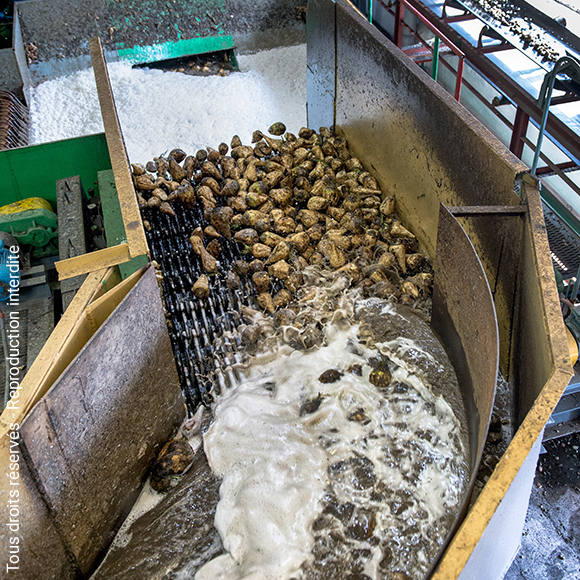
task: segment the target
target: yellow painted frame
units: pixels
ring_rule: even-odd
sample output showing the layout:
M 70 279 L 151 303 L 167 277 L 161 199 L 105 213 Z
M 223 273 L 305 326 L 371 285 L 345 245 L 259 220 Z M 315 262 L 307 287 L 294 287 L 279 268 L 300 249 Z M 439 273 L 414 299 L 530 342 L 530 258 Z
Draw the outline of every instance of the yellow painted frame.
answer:
M 89 40 L 89 44 L 106 138 L 126 235 L 126 243 L 83 255 L 56 262 L 55 266 L 61 280 L 99 270 L 105 267 L 120 264 L 142 255 L 150 255 L 134 188 L 127 154 L 122 135 L 100 38 L 94 37 Z
M 482 537 L 507 492 L 541 434 L 554 409 L 562 395 L 573 373 L 570 354 L 563 320 L 561 314 L 546 230 L 543 226 L 543 213 L 537 183 L 528 175 L 523 175 L 523 199 L 527 202 L 528 213 L 525 233 L 530 242 L 528 248 L 536 266 L 535 270 L 526 272 L 522 285 L 539 298 L 529 307 L 536 315 L 531 319 L 538 336 L 546 337 L 549 345 L 548 358 L 542 370 L 547 379 L 523 420 L 508 447 L 485 486 L 450 543 L 437 568 L 429 580 L 455 580 L 460 577 L 461 573 Z
M 145 269 L 141 269 L 122 282 L 117 266 L 90 272 L 32 365 L 24 377 L 20 385 L 17 409 L 6 408 L 0 416 L 0 449 L 9 439 L 3 436 L 10 431 L 10 424 L 21 423 L 27 414 L 42 397 L 90 339 L 109 315 L 141 277 Z

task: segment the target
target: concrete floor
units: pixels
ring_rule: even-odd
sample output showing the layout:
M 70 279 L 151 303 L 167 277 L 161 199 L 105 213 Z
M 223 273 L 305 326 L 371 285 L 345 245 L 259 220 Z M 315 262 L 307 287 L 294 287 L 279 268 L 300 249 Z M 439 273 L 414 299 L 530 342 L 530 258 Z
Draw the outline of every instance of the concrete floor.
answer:
M 538 464 L 520 549 L 503 580 L 580 580 L 580 432 L 571 435 L 544 443 L 546 452 L 541 455 Z

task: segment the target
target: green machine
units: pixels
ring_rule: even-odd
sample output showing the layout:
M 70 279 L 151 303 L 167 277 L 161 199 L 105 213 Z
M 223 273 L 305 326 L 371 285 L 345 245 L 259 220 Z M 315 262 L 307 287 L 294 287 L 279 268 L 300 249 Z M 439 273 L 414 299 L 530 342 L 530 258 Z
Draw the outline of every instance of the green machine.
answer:
M 6 232 L 12 235 L 21 246 L 27 245 L 31 247 L 31 255 L 38 258 L 58 254 L 58 219 L 49 202 L 41 198 L 33 197 L 9 204 L 0 208 L 0 231 Z
M 110 161 L 104 133 L 43 144 L 0 151 L 0 230 L 9 233 L 18 241 L 19 245 L 29 247 L 32 258 L 43 258 L 49 256 L 59 256 L 59 251 L 56 182 L 60 179 L 78 175 L 87 189 L 91 188 L 98 194 L 98 172 L 112 167 Z
M 52 256 L 64 259 L 72 256 L 62 250 L 73 237 L 85 227 L 89 236 L 94 228 L 104 233 L 107 242 L 97 248 L 116 245 L 126 241 L 126 234 L 112 171 L 105 133 L 100 133 L 83 137 L 0 151 L 0 230 L 13 236 L 21 247 L 25 247 L 33 259 L 40 259 Z M 102 216 L 99 226 L 95 226 L 88 216 L 84 221 L 82 216 L 69 217 L 63 210 L 79 194 L 87 208 L 97 205 Z M 147 256 L 140 256 L 127 263 L 119 265 L 121 276 L 125 278 L 144 265 L 148 260 Z M 59 182 L 78 176 L 79 189 L 57 192 Z M 74 242 L 73 246 L 78 249 L 81 245 Z
M 576 306 L 570 309 L 570 313 L 565 320 L 565 324 L 572 334 L 577 343 L 580 345 L 580 306 Z

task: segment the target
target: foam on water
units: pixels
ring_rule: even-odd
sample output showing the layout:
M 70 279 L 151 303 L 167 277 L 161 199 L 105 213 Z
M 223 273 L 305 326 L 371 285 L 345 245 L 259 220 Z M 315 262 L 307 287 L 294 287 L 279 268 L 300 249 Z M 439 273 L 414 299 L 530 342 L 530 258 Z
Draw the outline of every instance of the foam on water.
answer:
M 131 163 L 144 163 L 177 147 L 191 153 L 210 144 L 216 149 L 220 142 L 229 143 L 232 135 L 238 134 L 245 144 L 251 143 L 252 132 L 257 129 L 266 130 L 272 123 L 283 120 L 289 131 L 297 133 L 299 128 L 306 125 L 306 46 L 298 45 L 238 57 L 241 72 L 222 77 L 215 76 L 201 77 L 157 70 L 133 69 L 126 63 L 110 63 L 108 67 L 121 126 Z M 41 143 L 102 132 L 103 127 L 92 68 L 43 83 L 31 91 L 31 143 Z
M 324 327 L 324 346 L 307 352 L 281 347 L 276 354 L 257 357 L 238 386 L 223 391 L 214 408 L 214 422 L 204 437 L 204 448 L 212 470 L 223 478 L 215 523 L 227 552 L 205 565 L 196 575 L 196 580 L 208 580 L 220 578 L 249 579 L 329 578 L 351 569 L 374 579 L 399 569 L 414 578 L 423 577 L 447 534 L 465 489 L 468 469 L 459 421 L 443 397 L 435 395 L 411 360 L 422 361 L 432 356 L 409 338 L 376 343 L 370 348 L 361 340 L 359 324 L 329 323 Z M 393 376 L 389 387 L 379 388 L 368 380 L 378 356 L 389 361 Z M 344 374 L 334 383 L 320 383 L 319 376 L 328 369 L 336 369 Z M 382 313 L 385 325 L 401 314 L 385 303 Z M 320 406 L 313 412 L 305 414 L 300 410 L 320 397 Z M 354 365 L 362 366 L 362 376 L 348 371 Z M 365 301 L 360 301 L 354 310 L 364 313 Z

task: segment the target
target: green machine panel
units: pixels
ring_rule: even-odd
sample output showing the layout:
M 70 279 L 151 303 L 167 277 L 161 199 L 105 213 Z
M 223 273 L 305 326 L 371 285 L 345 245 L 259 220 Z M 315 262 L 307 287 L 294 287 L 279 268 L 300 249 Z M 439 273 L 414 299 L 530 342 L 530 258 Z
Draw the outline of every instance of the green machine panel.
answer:
M 32 246 L 32 255 L 36 257 L 49 256 L 58 254 L 58 221 L 55 212 L 40 208 L 11 214 L 0 215 L 0 230 L 11 234 L 19 243 Z
M 85 189 L 94 188 L 98 193 L 97 175 L 98 171 L 110 169 L 111 164 L 104 132 L 99 134 L 25 147 L 0 151 L 0 207 L 30 197 L 40 197 L 50 202 L 54 210 L 56 210 L 56 181 L 75 175 L 79 175 Z

